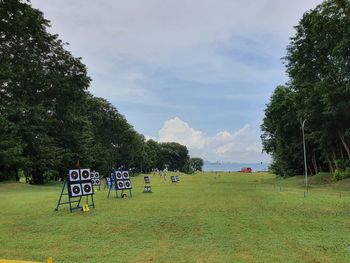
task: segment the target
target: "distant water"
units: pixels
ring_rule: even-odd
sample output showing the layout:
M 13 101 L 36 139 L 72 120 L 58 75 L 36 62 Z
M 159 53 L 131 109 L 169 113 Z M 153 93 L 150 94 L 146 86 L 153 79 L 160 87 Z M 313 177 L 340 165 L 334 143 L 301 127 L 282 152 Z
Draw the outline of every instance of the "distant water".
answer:
M 262 171 L 267 171 L 270 164 L 268 163 L 220 163 L 213 163 L 206 161 L 205 160 L 203 167 L 203 171 L 240 171 L 242 167 L 248 167 L 252 168 L 253 172 Z

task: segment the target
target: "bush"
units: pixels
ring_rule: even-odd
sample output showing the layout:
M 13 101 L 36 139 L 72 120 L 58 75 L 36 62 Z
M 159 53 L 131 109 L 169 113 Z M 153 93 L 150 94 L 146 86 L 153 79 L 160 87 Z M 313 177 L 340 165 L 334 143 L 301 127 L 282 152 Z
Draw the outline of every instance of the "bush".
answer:
M 346 167 L 346 168 L 342 170 L 340 169 L 336 169 L 333 175 L 333 180 L 336 181 L 342 180 L 348 178 L 350 178 L 350 167 Z
M 46 184 L 58 177 L 58 171 L 52 170 L 48 170 L 44 172 L 43 175 L 43 183 Z

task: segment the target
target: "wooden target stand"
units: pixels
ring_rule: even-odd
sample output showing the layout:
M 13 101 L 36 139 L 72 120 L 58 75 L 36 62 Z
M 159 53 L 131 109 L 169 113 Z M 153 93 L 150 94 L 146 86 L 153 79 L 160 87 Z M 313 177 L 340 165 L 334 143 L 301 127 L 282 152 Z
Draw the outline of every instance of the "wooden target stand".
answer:
M 67 176 L 62 187 L 62 188 L 59 199 L 56 206 L 55 211 L 58 211 L 59 207 L 65 205 L 69 205 L 69 209 L 71 213 L 74 211 L 79 210 L 89 211 L 89 207 L 95 208 L 93 193 L 91 194 L 86 195 L 72 196 L 72 194 L 69 190 L 69 183 L 70 183 L 68 179 L 66 179 L 70 177 Z M 86 203 L 82 205 L 82 200 L 85 196 L 86 198 Z M 68 198 L 67 199 L 69 200 L 63 200 L 63 196 L 67 196 Z M 90 198 L 90 203 L 89 201 Z

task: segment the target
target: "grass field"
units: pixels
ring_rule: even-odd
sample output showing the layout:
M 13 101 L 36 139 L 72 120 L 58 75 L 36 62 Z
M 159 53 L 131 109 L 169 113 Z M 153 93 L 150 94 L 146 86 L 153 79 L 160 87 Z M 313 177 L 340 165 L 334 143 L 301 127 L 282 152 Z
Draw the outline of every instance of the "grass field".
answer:
M 181 182 L 172 186 L 169 181 L 164 182 L 156 175 L 152 175 L 152 194 L 142 194 L 143 177 L 132 178 L 134 188 L 132 198 L 115 200 L 114 196 L 107 200 L 107 190 L 98 191 L 95 195 L 96 208 L 85 213 L 81 211 L 70 213 L 65 206 L 57 212 L 54 211 L 61 188 L 60 184 L 45 186 L 34 186 L 17 183 L 0 183 L 0 259 L 17 259 L 44 262 L 52 255 L 54 262 L 179 262 L 350 262 L 350 181 L 330 186 L 325 175 L 309 179 L 312 185 L 309 194 L 304 198 L 303 179 L 299 177 L 282 180 L 268 174 L 214 173 L 201 173 L 193 175 L 181 175 Z

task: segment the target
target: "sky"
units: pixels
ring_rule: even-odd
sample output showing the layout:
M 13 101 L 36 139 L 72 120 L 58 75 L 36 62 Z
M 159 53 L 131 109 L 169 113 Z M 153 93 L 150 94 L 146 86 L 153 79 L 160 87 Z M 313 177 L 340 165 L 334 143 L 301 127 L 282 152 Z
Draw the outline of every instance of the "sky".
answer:
M 176 142 L 186 145 L 191 156 L 214 162 L 270 162 L 271 156 L 262 153 L 260 125 L 264 116 L 264 110 L 276 86 L 285 84 L 288 80 L 282 58 L 286 55 L 286 48 L 294 34 L 294 28 L 304 13 L 322 2 L 318 0 L 152 0 L 143 1 L 131 0 L 126 1 L 118 0 L 31 0 L 32 6 L 41 10 L 46 18 L 51 21 L 50 32 L 58 34 L 60 39 L 70 44 L 66 48 L 76 57 L 82 57 L 82 62 L 88 67 L 88 74 L 92 79 L 90 92 L 111 102 L 136 130 L 147 138 L 162 142 Z

